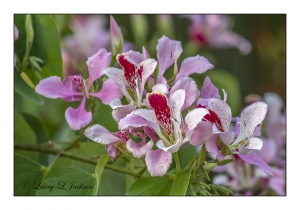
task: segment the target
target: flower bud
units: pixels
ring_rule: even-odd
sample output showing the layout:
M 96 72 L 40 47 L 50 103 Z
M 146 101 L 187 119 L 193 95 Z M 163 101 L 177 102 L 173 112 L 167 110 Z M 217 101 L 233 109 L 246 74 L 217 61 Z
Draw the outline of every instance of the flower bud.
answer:
M 110 16 L 110 30 L 111 38 L 112 52 L 113 56 L 115 56 L 120 53 L 123 47 L 123 37 L 120 29 L 118 25 L 112 16 Z

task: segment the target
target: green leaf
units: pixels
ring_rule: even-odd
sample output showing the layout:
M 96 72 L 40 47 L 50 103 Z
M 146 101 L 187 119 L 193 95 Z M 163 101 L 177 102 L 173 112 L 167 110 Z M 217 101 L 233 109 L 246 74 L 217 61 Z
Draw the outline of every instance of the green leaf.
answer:
M 34 132 L 35 134 L 36 140 L 38 144 L 44 143 L 48 141 L 48 137 L 46 132 L 44 128 L 38 119 L 34 116 L 29 114 L 23 113 L 21 113 L 21 114 L 25 120 Z M 39 162 L 44 165 L 48 165 L 49 161 L 48 162 L 48 157 L 49 155 L 43 153 L 39 153 Z
M 191 170 L 185 170 L 177 175 L 174 180 L 172 186 L 171 190 L 170 195 L 180 195 L 184 196 L 186 194 L 187 188 L 189 184 L 189 181 Z
M 42 68 L 41 76 L 44 78 L 55 75 L 61 76 L 62 72 L 62 59 L 60 47 L 60 43 L 59 34 L 55 21 L 51 15 L 41 15 L 35 14 L 31 16 L 32 20 L 32 24 L 34 32 L 34 38 L 29 56 L 35 56 L 39 58 L 43 61 Z M 17 27 L 19 31 L 19 38 L 16 42 L 15 47 L 15 51 L 21 61 L 25 54 L 26 46 L 25 23 L 25 19 L 26 15 L 15 14 L 14 18 L 14 22 Z M 34 77 L 32 71 L 25 70 L 27 74 L 36 85 L 39 81 Z
M 129 195 L 169 195 L 172 185 L 173 180 L 171 180 L 169 175 L 166 175 L 162 177 L 153 177 L 141 178 L 135 181 L 127 193 Z
M 23 116 L 17 112 L 14 112 L 14 142 L 25 144 L 36 144 L 36 137 L 34 132 L 25 120 Z M 34 160 L 38 160 L 38 153 L 36 152 L 19 150 L 15 150 L 15 154 L 19 154 L 30 158 Z
M 108 155 L 105 155 L 101 157 L 98 161 L 97 165 L 95 169 L 95 173 L 97 178 L 97 192 L 100 184 L 102 174 L 104 170 L 106 164 L 108 160 Z
M 39 105 L 43 105 L 44 103 L 44 101 L 41 96 L 34 91 L 34 89 L 33 89 L 26 84 L 26 83 L 22 78 L 19 73 L 18 73 L 15 68 L 14 73 L 14 90 L 24 97 Z
M 37 187 L 42 180 L 44 175 L 44 171 L 45 167 L 36 162 L 25 157 L 20 155 L 15 154 L 14 157 L 14 195 L 34 195 Z
M 131 195 L 185 195 L 189 182 L 190 174 L 190 170 L 187 170 L 182 172 L 177 175 L 172 174 L 163 176 L 164 177 L 153 177 L 141 178 L 135 181 L 126 194 Z
M 218 161 L 217 158 L 214 162 L 215 164 L 216 162 L 218 166 L 220 166 L 228 164 L 234 161 L 234 159 L 226 159 L 222 161 Z

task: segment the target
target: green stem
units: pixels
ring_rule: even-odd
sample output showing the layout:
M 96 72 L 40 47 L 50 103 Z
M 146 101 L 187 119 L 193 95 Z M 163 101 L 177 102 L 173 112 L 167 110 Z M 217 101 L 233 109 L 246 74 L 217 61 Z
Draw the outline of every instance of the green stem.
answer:
M 60 155 L 61 157 L 65 157 L 76 160 L 94 165 L 97 165 L 98 161 L 99 160 L 96 160 L 78 155 L 73 154 L 69 152 L 55 148 L 52 147 L 52 148 L 44 144 L 42 145 L 35 145 L 23 144 L 15 143 L 14 146 L 15 149 L 17 149 L 29 151 L 36 151 L 44 153 L 51 154 Z M 110 165 L 106 165 L 105 168 L 108 169 L 122 173 L 124 173 L 132 176 L 136 178 L 140 177 L 139 175 L 131 171 L 132 170 L 125 169 Z
M 173 152 L 173 156 L 175 160 L 177 172 L 178 175 L 181 171 L 180 164 L 178 154 L 176 151 L 174 154 Z

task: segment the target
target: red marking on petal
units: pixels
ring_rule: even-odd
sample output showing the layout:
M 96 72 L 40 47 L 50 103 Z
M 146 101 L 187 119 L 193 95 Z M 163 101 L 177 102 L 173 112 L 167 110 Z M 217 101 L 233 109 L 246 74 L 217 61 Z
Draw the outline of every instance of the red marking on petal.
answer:
M 115 135 L 117 137 L 121 138 L 123 140 L 128 141 L 129 139 L 129 134 L 125 131 L 120 131 L 118 132 L 114 132 L 113 135 Z
M 142 79 L 143 65 L 140 65 L 139 68 L 136 69 L 136 72 L 139 79 L 142 80 Z
M 127 60 L 125 58 L 125 54 L 123 53 L 124 54 L 120 54 L 117 56 L 117 60 L 123 69 L 124 71 L 124 76 L 133 92 L 136 93 L 135 87 L 136 87 L 135 83 L 136 75 L 136 69 L 135 65 L 131 63 Z
M 159 122 L 159 123 L 168 134 L 169 136 L 172 132 L 171 112 L 171 111 L 170 107 L 169 107 L 166 95 L 162 93 L 158 92 L 154 92 L 147 94 L 147 100 L 150 106 L 154 109 L 156 117 Z
M 198 108 L 205 108 L 209 111 L 209 114 L 207 114 L 203 117 L 203 121 L 206 121 L 216 125 L 219 131 L 224 132 L 224 130 L 219 117 L 218 116 L 214 111 L 207 109 L 206 107 L 199 104 L 197 107 Z

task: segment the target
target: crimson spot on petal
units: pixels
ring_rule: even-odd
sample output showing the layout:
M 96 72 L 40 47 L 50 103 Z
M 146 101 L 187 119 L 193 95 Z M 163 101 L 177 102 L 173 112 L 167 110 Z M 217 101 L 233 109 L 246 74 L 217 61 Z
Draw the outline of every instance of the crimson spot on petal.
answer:
M 213 111 L 208 109 L 206 107 L 199 104 L 197 107 L 198 108 L 205 108 L 209 111 L 209 114 L 207 114 L 203 117 L 203 121 L 206 121 L 216 125 L 219 131 L 224 132 L 223 125 L 222 127 L 221 121 L 217 114 Z
M 156 91 L 147 94 L 147 99 L 148 103 L 154 110 L 156 117 L 159 122 L 159 123 L 168 134 L 169 136 L 172 132 L 171 112 L 170 106 L 169 108 L 168 101 L 166 95 L 160 92 Z
M 123 69 L 124 71 L 124 76 L 133 92 L 136 93 L 135 87 L 136 71 L 135 65 L 129 62 L 125 57 L 125 53 L 124 53 L 117 55 L 117 60 Z

